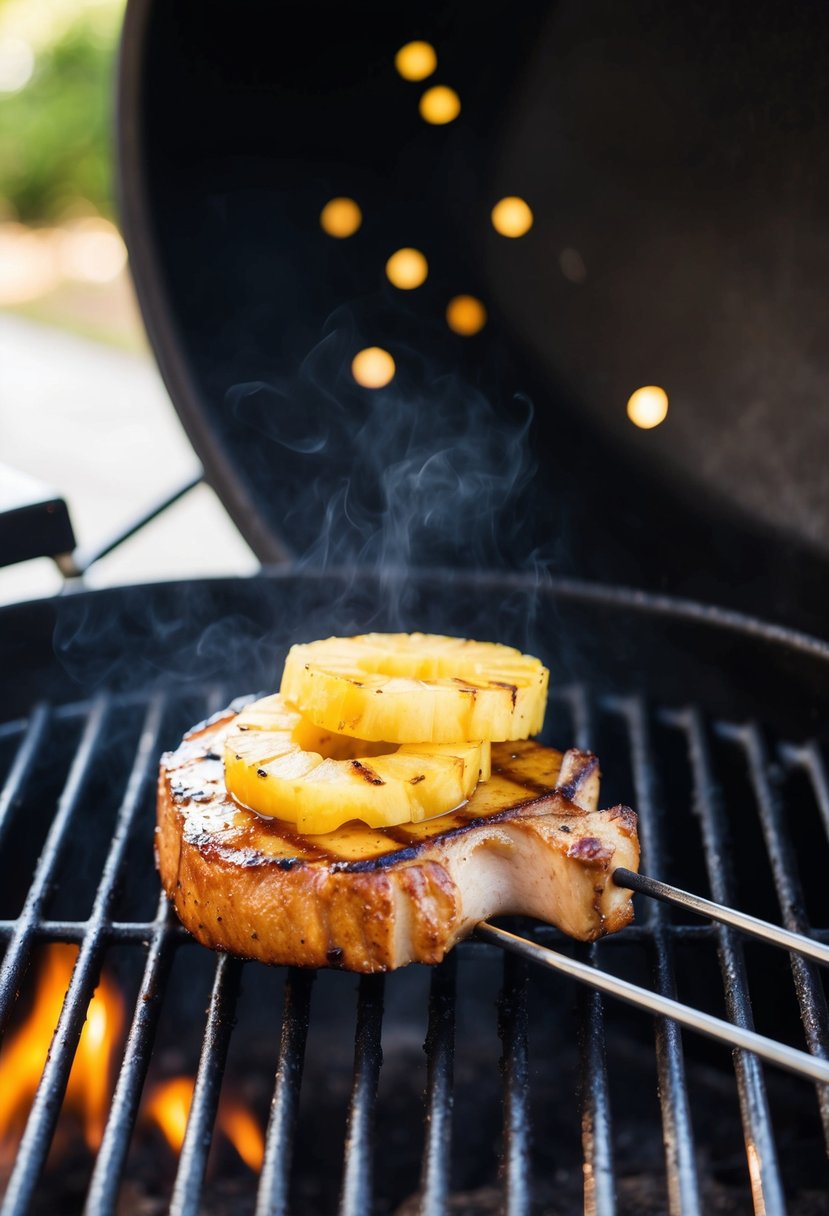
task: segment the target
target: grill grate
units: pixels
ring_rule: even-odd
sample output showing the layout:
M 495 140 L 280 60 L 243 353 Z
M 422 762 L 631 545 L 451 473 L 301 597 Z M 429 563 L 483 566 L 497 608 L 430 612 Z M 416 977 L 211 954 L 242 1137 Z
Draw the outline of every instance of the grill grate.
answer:
M 745 1211 L 748 1202 L 768 1214 L 827 1210 L 824 1141 L 829 1129 L 829 1091 L 766 1070 L 753 1055 L 735 1049 L 732 1078 L 723 1049 L 684 1039 L 674 1021 L 655 1018 L 655 1048 L 647 1020 L 505 955 L 495 1019 L 475 976 L 491 976 L 499 954 L 484 943 L 469 942 L 429 974 L 361 978 L 358 985 L 350 1090 L 341 1113 L 341 1174 L 325 1193 L 344 1216 L 390 1211 L 425 1214 L 491 1210 L 522 1216 L 543 1211 L 702 1213 Z M 0 727 L 0 887 L 2 891 L 0 1025 L 7 1028 L 39 943 L 61 940 L 80 947 L 50 1052 L 6 1187 L 2 1216 L 51 1210 L 49 1155 L 87 1008 L 108 955 L 122 947 L 136 963 L 137 992 L 101 1145 L 80 1196 L 70 1196 L 61 1211 L 116 1212 L 134 1148 L 143 1092 L 156 1060 L 177 957 L 208 957 L 184 934 L 163 898 L 148 910 L 150 836 L 157 757 L 191 721 L 223 704 L 222 690 L 211 690 L 198 706 L 169 695 L 109 697 L 57 709 L 40 704 L 28 719 Z M 637 806 L 647 872 L 695 887 L 720 902 L 779 917 L 789 929 L 825 940 L 826 894 L 805 879 L 824 860 L 829 832 L 829 782 L 824 757 L 814 743 L 775 743 L 753 724 L 709 722 L 698 708 L 653 710 L 640 698 L 594 698 L 584 687 L 556 693 L 550 736 L 598 750 L 609 778 L 604 803 L 625 795 Z M 532 929 L 534 939 L 641 983 L 650 970 L 656 992 L 702 1003 L 741 1026 L 779 1034 L 823 1060 L 829 1058 L 829 1019 L 822 975 L 809 961 L 791 956 L 792 983 L 784 996 L 767 949 L 744 943 L 729 927 L 684 922 L 681 911 L 638 896 L 637 923 L 619 935 L 583 949 L 545 926 Z M 233 1207 L 260 1215 L 318 1210 L 321 1181 L 303 1190 L 302 1178 L 321 1167 L 302 1156 L 309 1120 L 321 1064 L 305 1046 L 325 995 L 306 973 L 286 975 L 262 1173 Z M 166 1201 L 180 1216 L 208 1210 L 209 1160 L 221 1090 L 231 1072 L 241 991 L 269 969 L 221 956 L 214 962 L 208 1009 L 194 1036 L 201 1046 L 187 1131 Z M 419 1076 L 405 1102 L 405 1147 L 398 1148 L 383 1076 L 394 1063 L 399 1022 L 425 1040 L 425 1127 L 413 1135 L 413 1121 L 423 1119 Z M 739 1163 L 717 1164 L 719 1116 L 698 1108 L 699 1094 L 708 1088 L 717 1106 L 739 1110 L 744 1146 Z M 570 1025 L 574 995 L 581 1038 L 581 1124 L 571 1100 L 572 1042 L 555 1024 Z M 484 1075 L 492 1076 L 498 1056 L 500 1036 L 501 1115 L 488 1110 L 491 1083 L 469 1076 L 469 1052 L 485 1057 Z M 79 834 L 102 834 L 101 854 L 84 870 Z M 619 1083 L 631 1070 L 641 1076 L 643 1111 Z M 114 764 L 124 788 L 101 788 L 101 769 Z M 562 1147 L 547 1144 L 553 1092 Z M 480 1134 L 466 1125 L 470 1092 L 480 1104 Z M 632 1165 L 631 1136 L 645 1126 L 650 1132 Z M 636 1185 L 662 1174 L 654 1202 Z M 500 1153 L 480 1154 L 481 1137 L 500 1138 Z M 469 1026 L 480 1027 L 481 1045 L 469 1038 Z M 710 984 L 715 954 L 720 980 Z M 780 1150 L 797 1141 L 796 1155 Z

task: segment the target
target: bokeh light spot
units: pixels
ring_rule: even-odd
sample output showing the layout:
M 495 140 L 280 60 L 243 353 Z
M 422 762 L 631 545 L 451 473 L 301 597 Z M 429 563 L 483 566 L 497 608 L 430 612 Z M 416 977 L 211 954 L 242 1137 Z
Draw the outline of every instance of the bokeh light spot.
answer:
M 35 58 L 31 45 L 21 37 L 5 36 L 0 39 L 0 93 L 12 94 L 20 91 L 28 84 L 34 72 Z
M 433 74 L 437 66 L 437 56 L 433 46 L 425 41 L 416 40 L 408 43 L 399 49 L 395 57 L 395 67 L 401 77 L 407 80 L 416 82 L 421 81 Z
M 356 382 L 363 387 L 374 389 L 384 387 L 393 379 L 396 369 L 394 359 L 387 351 L 379 347 L 369 347 L 358 352 L 353 359 L 351 367 L 352 374 Z
M 343 239 L 351 236 L 358 231 L 362 223 L 362 212 L 355 200 L 347 197 L 334 197 L 324 207 L 320 215 L 320 225 L 328 235 L 339 239 Z
M 473 336 L 482 330 L 487 320 L 487 310 L 481 301 L 472 295 L 459 295 L 450 300 L 446 310 L 446 318 L 448 326 L 456 333 L 463 336 Z
M 492 209 L 491 218 L 493 226 L 498 233 L 509 238 L 518 238 L 526 234 L 532 227 L 534 220 L 533 212 L 525 200 L 517 196 L 507 196 L 499 201 Z
M 666 418 L 668 410 L 668 396 L 663 388 L 653 385 L 647 385 L 639 388 L 632 393 L 627 403 L 627 417 L 638 427 L 644 429 L 651 429 L 662 423 Z
M 458 94 L 452 89 L 446 86 L 435 86 L 425 91 L 420 100 L 419 107 L 421 117 L 427 122 L 434 125 L 446 125 L 458 117 L 461 109 L 461 103 Z
M 385 268 L 387 277 L 394 286 L 404 290 L 410 290 L 421 286 L 428 276 L 428 264 L 424 255 L 417 249 L 406 247 L 398 250 L 389 257 Z
M 91 217 L 75 222 L 66 229 L 62 236 L 59 253 L 61 270 L 66 277 L 84 282 L 102 284 L 116 279 L 126 264 L 127 251 L 119 232 L 113 224 L 102 217 Z

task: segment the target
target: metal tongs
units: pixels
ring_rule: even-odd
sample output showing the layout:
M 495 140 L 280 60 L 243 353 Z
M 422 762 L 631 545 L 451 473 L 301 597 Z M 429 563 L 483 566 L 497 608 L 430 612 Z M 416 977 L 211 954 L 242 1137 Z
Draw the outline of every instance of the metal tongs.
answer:
M 784 1069 L 817 1082 L 829 1084 L 829 1062 L 718 1017 L 700 1011 L 673 998 L 664 996 L 483 921 L 477 928 L 476 936 L 535 963 L 559 972 L 593 988 L 657 1015 L 661 1015 L 733 1048 L 742 1048 Z M 701 897 L 651 877 L 618 867 L 611 877 L 617 885 L 675 905 L 824 966 L 829 966 L 829 947 L 806 936 Z

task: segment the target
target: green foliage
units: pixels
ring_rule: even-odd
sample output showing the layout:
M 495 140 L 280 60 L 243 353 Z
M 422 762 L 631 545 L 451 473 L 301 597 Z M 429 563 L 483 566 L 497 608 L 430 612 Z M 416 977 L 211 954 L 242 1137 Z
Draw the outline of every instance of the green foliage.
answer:
M 0 94 L 0 200 L 6 200 L 21 221 L 30 222 L 55 220 L 82 199 L 106 216 L 113 211 L 112 183 L 113 132 L 117 19 L 112 22 L 111 34 L 102 35 L 100 26 L 85 22 L 80 16 L 54 43 L 38 50 L 34 75 L 20 93 Z

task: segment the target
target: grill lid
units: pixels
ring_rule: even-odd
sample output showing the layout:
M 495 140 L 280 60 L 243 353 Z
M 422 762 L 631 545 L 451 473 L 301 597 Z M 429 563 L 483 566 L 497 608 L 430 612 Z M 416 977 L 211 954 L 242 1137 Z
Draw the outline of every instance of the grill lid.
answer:
M 262 559 L 304 556 L 311 562 L 399 556 L 414 563 L 522 564 L 530 553 L 586 576 L 651 585 L 757 608 L 749 581 L 764 564 L 783 613 L 817 628 L 825 604 L 808 606 L 823 567 L 808 548 L 829 545 L 823 469 L 824 291 L 829 176 L 812 147 L 824 140 L 829 16 L 766 0 L 759 9 L 736 0 L 705 16 L 648 3 L 536 6 L 511 23 L 488 5 L 249 5 L 244 22 L 228 23 L 223 5 L 130 3 L 122 57 L 120 145 L 124 222 L 147 327 L 177 408 L 214 485 Z M 633 388 L 662 383 L 672 400 L 667 421 L 650 433 L 633 429 L 623 407 Z M 423 85 L 401 80 L 393 65 L 394 50 L 413 37 L 429 37 L 438 49 L 438 71 Z M 361 390 L 350 375 L 353 354 L 374 344 L 393 352 L 398 372 L 388 389 Z M 537 221 L 528 236 L 513 241 L 494 233 L 488 211 L 506 193 L 529 198 Z M 431 270 L 423 287 L 403 292 L 385 282 L 384 262 L 401 245 L 424 250 Z M 450 333 L 443 316 L 449 297 L 469 292 L 486 302 L 490 321 L 475 338 Z M 364 224 L 352 238 L 335 241 L 319 228 L 321 207 L 337 194 L 358 199 Z M 446 126 L 428 126 L 418 115 L 419 94 L 433 81 L 459 90 L 462 115 Z M 535 417 L 527 438 L 527 406 L 515 393 L 532 398 Z M 785 532 L 804 542 L 786 553 Z

